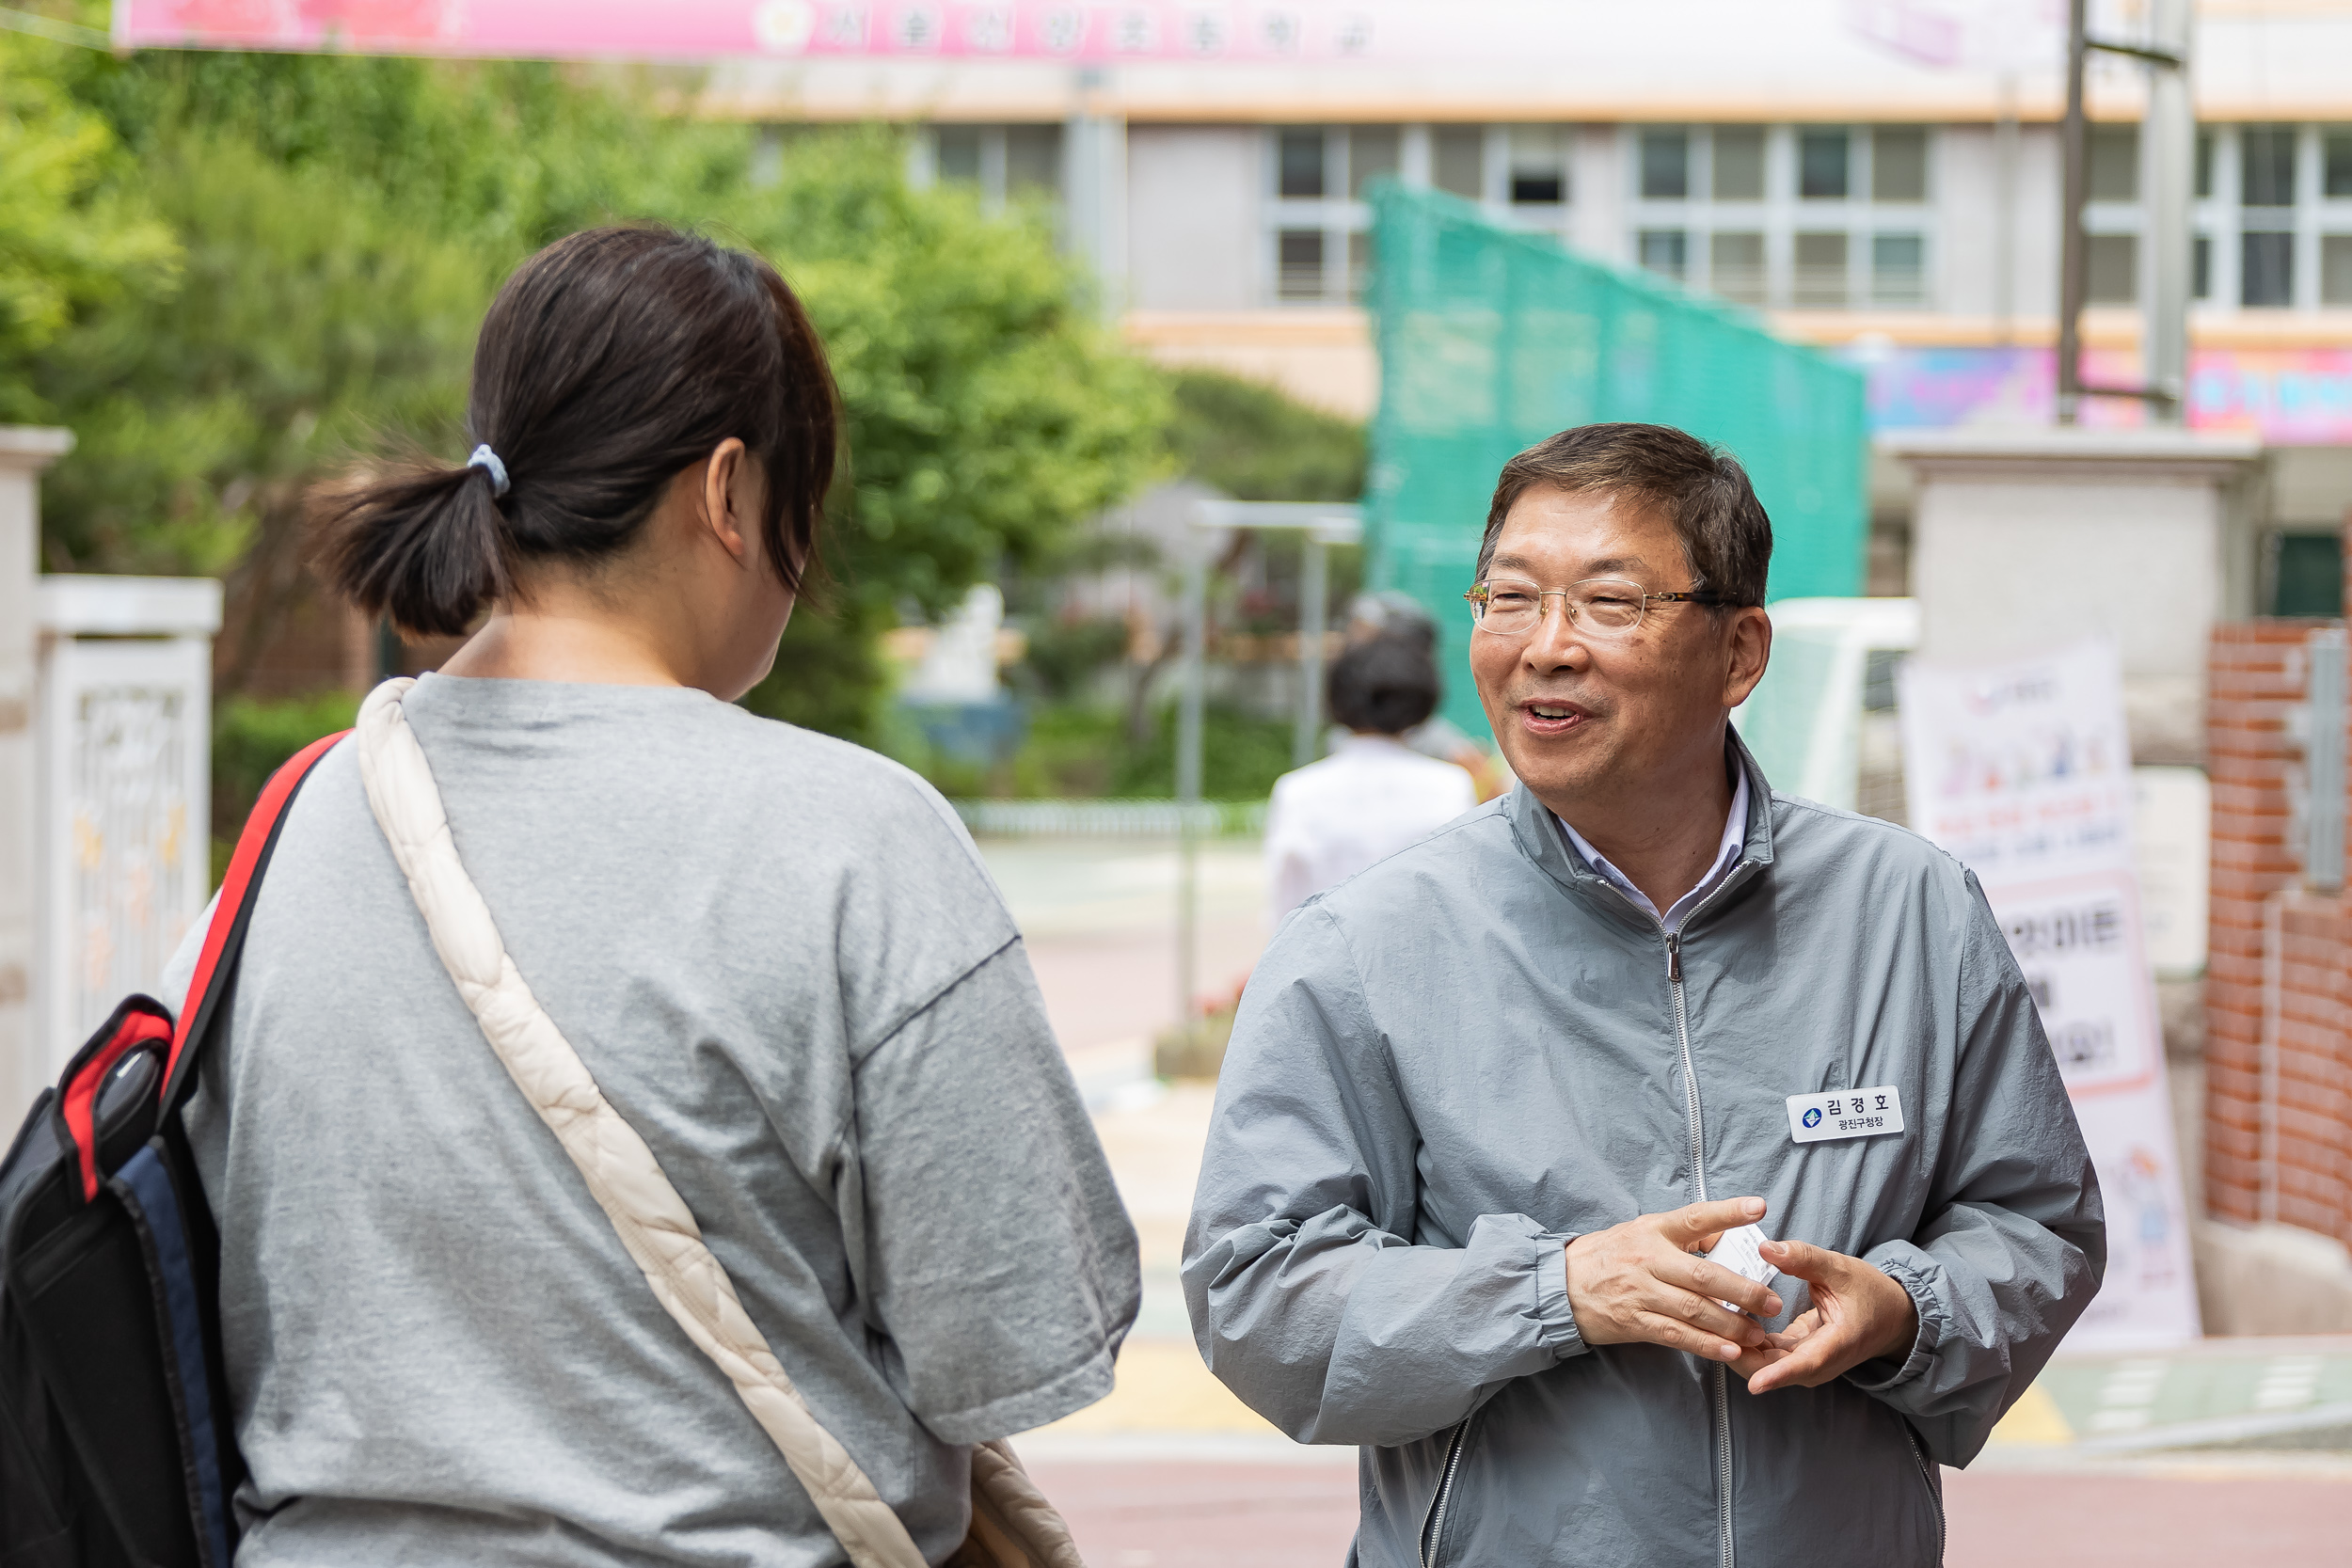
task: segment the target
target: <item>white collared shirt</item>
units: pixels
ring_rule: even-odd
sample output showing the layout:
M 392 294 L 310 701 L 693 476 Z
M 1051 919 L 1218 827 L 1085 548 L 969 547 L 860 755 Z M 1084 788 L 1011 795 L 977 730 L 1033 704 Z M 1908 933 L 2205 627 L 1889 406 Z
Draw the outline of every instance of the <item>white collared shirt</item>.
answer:
M 1707 874 L 1661 915 L 1650 898 L 1587 842 L 1565 817 L 1556 817 L 1573 847 L 1597 874 L 1618 889 L 1639 908 L 1658 918 L 1666 933 L 1675 934 L 1698 903 L 1728 876 L 1742 859 L 1750 794 L 1745 768 L 1740 769 L 1716 857 Z
M 1295 906 L 1423 838 L 1478 803 L 1474 782 L 1464 768 L 1417 752 L 1396 738 L 1374 735 L 1349 735 L 1337 739 L 1328 757 L 1281 776 L 1275 784 L 1266 822 L 1264 850 L 1271 927 L 1276 927 Z

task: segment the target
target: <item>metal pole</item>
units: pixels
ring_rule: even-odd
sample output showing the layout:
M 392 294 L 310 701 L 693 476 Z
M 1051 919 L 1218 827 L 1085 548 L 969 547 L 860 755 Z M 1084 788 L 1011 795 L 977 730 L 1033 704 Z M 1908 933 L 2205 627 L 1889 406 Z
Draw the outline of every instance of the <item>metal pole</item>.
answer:
M 1180 851 L 1177 950 L 1178 1026 L 1180 1040 L 1188 1047 L 1196 1032 L 1195 1001 L 1198 989 L 1198 826 L 1194 820 L 1201 793 L 1203 672 L 1205 646 L 1207 538 L 1198 531 L 1190 536 L 1183 601 L 1183 655 L 1176 767 Z
M 2087 129 L 2084 105 L 2087 0 L 2069 0 L 2067 55 L 2067 96 L 2061 134 L 2062 171 L 2061 270 L 2057 354 L 2057 414 L 2059 424 L 2075 423 L 2080 397 L 2079 325 L 2087 277 L 2087 249 L 2082 221 L 2087 182 Z
M 2184 421 L 2193 238 L 2191 214 L 2194 176 L 2195 130 L 2186 63 L 2191 34 L 2189 0 L 2155 0 L 2151 14 L 2153 46 L 2176 55 L 2182 64 L 2172 68 L 2151 60 L 2148 66 L 2148 110 L 2142 132 L 2142 165 L 2148 254 L 2143 310 L 2141 383 L 2148 388 L 2170 394 L 2169 401 L 2149 399 L 2150 415 L 2154 421 L 2177 424 Z
M 1327 621 L 1327 545 L 1316 530 L 1311 529 L 1304 535 L 1299 662 L 1300 691 L 1295 712 L 1293 767 L 1304 767 L 1317 758 L 1323 712 L 1324 657 Z

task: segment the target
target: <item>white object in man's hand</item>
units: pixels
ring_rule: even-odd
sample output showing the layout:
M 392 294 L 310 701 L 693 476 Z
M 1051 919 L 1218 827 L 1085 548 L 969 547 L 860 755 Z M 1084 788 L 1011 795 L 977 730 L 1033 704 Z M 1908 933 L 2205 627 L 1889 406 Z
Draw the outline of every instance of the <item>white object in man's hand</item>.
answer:
M 1743 1278 L 1769 1288 L 1780 1271 L 1762 1258 L 1760 1247 L 1769 1240 L 1759 1227 L 1750 1223 L 1725 1231 L 1714 1246 L 1704 1254 L 1707 1260 L 1730 1270 Z M 1726 1301 L 1724 1305 L 1738 1310 L 1735 1305 Z
M 1761 1218 L 1766 1209 L 1761 1197 L 1692 1204 L 1672 1212 L 1650 1214 L 1573 1239 L 1566 1246 L 1567 1294 L 1579 1333 L 1587 1345 L 1645 1341 L 1733 1364 L 1760 1358 L 1771 1346 L 1761 1324 L 1741 1312 L 1771 1319 L 1781 1310 L 1781 1300 L 1762 1285 L 1693 1253 L 1692 1248 L 1712 1245 L 1723 1233 Z

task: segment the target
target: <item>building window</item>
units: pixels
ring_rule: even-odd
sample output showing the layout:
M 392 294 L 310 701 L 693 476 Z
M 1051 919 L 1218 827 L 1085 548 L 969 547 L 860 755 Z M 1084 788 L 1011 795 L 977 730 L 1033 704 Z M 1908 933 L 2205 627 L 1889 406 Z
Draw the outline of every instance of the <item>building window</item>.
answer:
M 2339 532 L 2294 533 L 2280 531 L 2269 535 L 2271 591 L 2266 613 L 2280 616 L 2334 618 L 2343 615 L 2344 559 Z
M 1689 195 L 1689 134 L 1679 130 L 1645 130 L 1640 135 L 1640 193 L 1645 199 L 1685 200 Z
M 1567 178 L 1565 148 L 1560 126 L 1521 126 L 1511 129 L 1509 198 L 1516 205 L 1562 204 L 1567 199 Z
M 1624 242 L 1634 258 L 1654 271 L 1671 272 L 1730 301 L 1767 308 L 1841 309 L 1868 304 L 1904 310 L 1928 308 L 1934 293 L 1928 264 L 1936 245 L 1936 214 L 1928 208 L 1937 150 L 1934 127 L 1906 124 L 1863 127 L 1720 124 L 1704 128 L 1629 125 L 1620 133 L 1631 210 Z
M 2246 207 L 2291 207 L 2295 200 L 2295 170 L 2296 131 L 2292 126 L 2248 126 L 2240 131 L 2241 168 L 2240 204 Z
M 1370 184 L 1377 179 L 1397 177 L 1401 167 L 1401 132 L 1399 126 L 1356 126 L 1348 133 L 1348 188 L 1351 198 L 1362 200 Z
M 1717 231 L 1709 237 L 1709 286 L 1717 294 L 1740 303 L 1761 307 L 1765 303 L 1767 285 L 1764 235 L 1760 232 Z
M 1881 233 L 1871 238 L 1871 296 L 1873 304 L 1893 307 L 1918 307 L 1926 303 L 1923 237 L 1915 233 Z
M 1913 126 L 1892 127 L 1876 127 L 1871 135 L 1871 193 L 1873 201 L 1910 203 L 1925 201 L 1927 194 L 1927 135 L 1924 128 Z
M 2095 305 L 2128 305 L 2137 301 L 2137 235 L 2106 233 L 2087 235 L 2086 302 Z
M 2090 201 L 2136 202 L 2139 197 L 2139 133 L 2137 125 L 2095 125 L 2089 129 L 2087 151 L 2087 192 Z
M 1643 267 L 1679 281 L 1687 276 L 1688 232 L 1681 230 L 1644 230 L 1638 236 L 1639 260 Z
M 2323 197 L 2329 198 L 2352 198 L 2352 131 L 2331 130 L 2325 135 L 2323 143 Z
M 2212 297 L 2212 263 L 2213 242 L 2209 236 L 2201 235 L 2194 237 L 2192 248 L 2192 273 L 2191 293 L 2194 299 L 2207 300 Z
M 1799 135 L 1799 195 L 1805 199 L 1845 199 L 1849 196 L 1850 134 L 1843 130 L 1807 129 Z
M 1347 234 L 1348 297 L 1352 303 L 1361 303 L 1370 293 L 1373 260 L 1372 236 L 1368 231 L 1357 230 Z
M 1290 129 L 1279 133 L 1278 153 L 1278 195 L 1284 198 L 1318 199 L 1326 196 L 1326 136 L 1324 131 Z
M 2240 304 L 2249 308 L 2284 308 L 2293 304 L 2294 234 L 2282 231 L 2249 231 L 2241 235 Z
M 1009 195 L 1054 193 L 1059 190 L 1061 178 L 1060 164 L 1062 127 L 1056 125 L 1013 125 L 1006 128 L 1006 184 Z
M 2194 145 L 2194 195 L 2197 199 L 2209 199 L 2213 194 L 2214 137 L 2212 132 L 2200 130 L 2196 135 Z
M 977 184 L 981 181 L 981 127 L 968 125 L 944 125 L 937 128 L 935 166 L 940 180 Z
M 1284 300 L 1320 300 L 1325 294 L 1324 266 L 1326 237 L 1322 230 L 1283 230 L 1278 235 L 1278 295 Z
M 2324 306 L 2352 306 L 2352 235 L 2325 235 L 2320 241 L 2320 303 Z
M 1755 126 L 1717 126 L 1712 133 L 1712 197 L 1719 201 L 1759 201 L 1765 197 L 1765 135 L 1763 128 Z
M 1844 232 L 1801 232 L 1795 235 L 1795 276 L 1794 303 L 1797 308 L 1841 308 L 1849 302 L 1848 263 L 1849 236 Z
M 1473 201 L 1483 199 L 1485 194 L 1484 174 L 1485 128 L 1477 126 L 1444 126 L 1432 133 L 1432 182 L 1439 189 Z
M 984 203 L 993 207 L 1008 199 L 1041 196 L 1057 198 L 1062 183 L 1062 127 L 1057 124 L 1001 125 L 946 124 L 931 129 L 932 175 L 939 181 L 976 186 Z

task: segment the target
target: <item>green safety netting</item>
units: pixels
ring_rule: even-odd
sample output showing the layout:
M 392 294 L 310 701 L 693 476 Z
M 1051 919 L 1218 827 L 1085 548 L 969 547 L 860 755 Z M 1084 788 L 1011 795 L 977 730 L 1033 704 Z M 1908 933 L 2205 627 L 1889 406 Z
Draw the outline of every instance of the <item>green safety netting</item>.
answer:
M 1376 319 L 1382 386 L 1366 506 L 1369 581 L 1407 593 L 1438 617 L 1448 689 L 1442 713 L 1474 736 L 1488 734 L 1466 669 L 1470 624 L 1461 594 L 1470 583 L 1488 498 L 1502 462 L 1542 437 L 1575 424 L 1617 420 L 1670 423 L 1731 450 L 1747 467 L 1774 525 L 1772 598 L 1857 594 L 1863 577 L 1867 447 L 1863 375 L 1814 351 L 1775 339 L 1744 311 L 1683 293 L 1669 282 L 1573 255 L 1549 238 L 1500 229 L 1451 196 L 1389 184 L 1376 190 L 1372 305 Z

